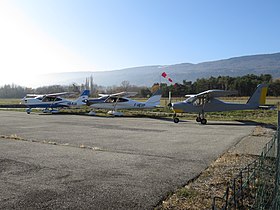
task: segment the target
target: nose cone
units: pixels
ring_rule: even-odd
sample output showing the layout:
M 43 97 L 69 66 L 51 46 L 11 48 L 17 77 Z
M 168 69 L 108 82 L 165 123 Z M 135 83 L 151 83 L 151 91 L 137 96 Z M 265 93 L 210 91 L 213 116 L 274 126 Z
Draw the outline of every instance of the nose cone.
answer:
M 22 98 L 20 104 L 26 104 L 27 102 L 26 98 L 24 98 L 26 97 Z
M 175 102 L 177 103 L 172 103 L 171 106 L 175 113 L 183 113 L 184 112 L 183 109 L 183 102 Z
M 88 99 L 84 99 L 85 100 L 82 100 L 83 105 L 86 104 L 84 105 L 90 106 L 91 105 L 89 100 Z

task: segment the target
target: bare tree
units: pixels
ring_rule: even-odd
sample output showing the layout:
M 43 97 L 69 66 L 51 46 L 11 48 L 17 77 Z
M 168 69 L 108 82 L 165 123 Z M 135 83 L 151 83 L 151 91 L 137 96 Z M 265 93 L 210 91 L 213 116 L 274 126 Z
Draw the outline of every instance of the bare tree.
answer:
M 129 81 L 125 81 L 127 80 L 121 82 L 121 87 L 123 91 L 127 91 L 130 87 L 131 86 Z

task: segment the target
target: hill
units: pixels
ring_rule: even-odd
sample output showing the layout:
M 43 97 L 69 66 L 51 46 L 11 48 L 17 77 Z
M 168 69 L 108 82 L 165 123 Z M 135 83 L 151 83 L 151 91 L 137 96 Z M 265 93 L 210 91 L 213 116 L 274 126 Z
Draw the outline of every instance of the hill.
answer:
M 280 78 L 280 53 L 276 53 L 274 54 L 268 54 L 256 55 L 237 57 L 215 61 L 205 62 L 196 64 L 186 63 L 163 66 L 158 65 L 137 67 L 118 70 L 111 71 L 89 72 L 77 72 L 65 73 L 49 74 L 44 76 L 44 81 L 50 84 L 69 84 L 74 82 L 79 83 L 84 83 L 86 77 L 93 75 L 94 81 L 96 84 L 106 86 L 119 85 L 122 81 L 126 80 L 130 82 L 130 84 L 141 86 L 141 85 L 150 86 L 155 82 L 159 82 L 161 73 L 164 71 L 176 82 L 180 83 L 184 80 L 190 81 L 194 81 L 198 78 L 214 76 L 242 76 L 248 74 L 254 74 L 258 75 L 263 74 L 271 74 L 275 78 Z

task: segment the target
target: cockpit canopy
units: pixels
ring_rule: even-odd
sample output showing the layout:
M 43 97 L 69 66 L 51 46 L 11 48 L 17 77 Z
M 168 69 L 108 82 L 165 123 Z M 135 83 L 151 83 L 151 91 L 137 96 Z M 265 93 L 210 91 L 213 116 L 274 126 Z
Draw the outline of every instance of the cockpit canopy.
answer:
M 210 99 L 207 97 L 202 97 L 192 96 L 188 98 L 183 102 L 190 104 L 195 105 L 193 106 L 198 106 L 202 105 L 206 103 L 209 103 Z

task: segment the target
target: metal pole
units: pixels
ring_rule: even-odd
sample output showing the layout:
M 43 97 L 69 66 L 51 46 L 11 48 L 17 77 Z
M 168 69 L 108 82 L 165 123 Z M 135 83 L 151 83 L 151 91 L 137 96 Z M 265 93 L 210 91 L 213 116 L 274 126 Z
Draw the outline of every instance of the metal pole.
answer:
M 275 203 L 276 205 L 275 206 L 277 210 L 279 208 L 278 204 L 279 206 L 279 201 L 278 199 L 280 198 L 279 191 L 280 184 L 279 180 L 280 176 L 279 169 L 280 165 L 279 167 L 280 161 L 280 104 L 278 101 L 278 122 L 277 127 L 278 125 L 277 130 L 277 156 L 276 161 L 277 165 L 276 176 L 276 190 Z
M 276 162 L 276 166 L 275 183 L 274 198 L 273 205 L 273 209 L 278 209 L 278 200 L 280 196 L 279 193 L 279 189 L 280 185 L 279 180 L 280 176 L 279 178 L 280 173 L 279 173 L 280 155 L 280 104 L 278 101 L 278 110 L 277 108 L 278 115 L 277 132 L 277 140 L 276 138 L 277 146 Z

